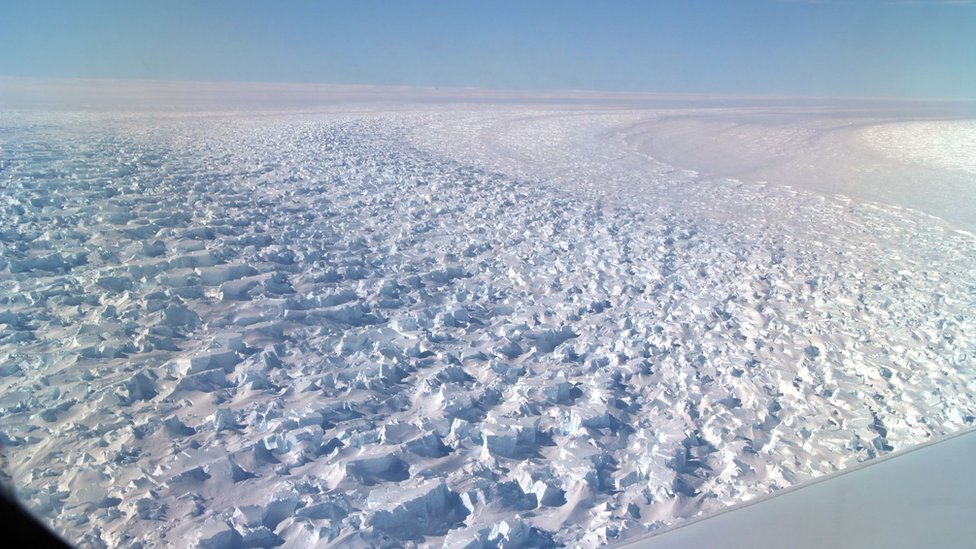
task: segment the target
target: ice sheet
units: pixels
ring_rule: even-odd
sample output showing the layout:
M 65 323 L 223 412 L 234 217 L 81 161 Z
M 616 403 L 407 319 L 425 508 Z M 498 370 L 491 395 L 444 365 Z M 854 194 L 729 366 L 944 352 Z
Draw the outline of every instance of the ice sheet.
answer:
M 667 526 L 965 428 L 975 420 L 976 240 L 955 223 L 918 209 L 795 185 L 727 179 L 672 165 L 628 141 L 630 130 L 660 116 L 659 110 L 588 105 L 490 104 L 338 106 L 319 112 L 138 112 L 6 110 L 0 116 L 0 396 L 0 433 L 19 497 L 71 539 L 94 545 L 248 546 L 424 543 L 454 546 L 601 545 Z

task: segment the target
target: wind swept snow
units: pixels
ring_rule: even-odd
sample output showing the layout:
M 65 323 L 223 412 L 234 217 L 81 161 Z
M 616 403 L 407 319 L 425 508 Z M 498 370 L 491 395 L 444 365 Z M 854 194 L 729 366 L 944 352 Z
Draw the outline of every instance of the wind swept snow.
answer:
M 19 497 L 69 538 L 90 546 L 270 546 L 446 544 L 453 547 L 592 546 L 613 542 L 752 498 L 966 427 L 976 417 L 976 238 L 921 212 L 788 186 L 709 178 L 656 161 L 619 140 L 643 115 L 638 110 L 567 111 L 460 107 L 453 110 L 394 109 L 274 116 L 10 112 L 0 115 L 0 435 Z

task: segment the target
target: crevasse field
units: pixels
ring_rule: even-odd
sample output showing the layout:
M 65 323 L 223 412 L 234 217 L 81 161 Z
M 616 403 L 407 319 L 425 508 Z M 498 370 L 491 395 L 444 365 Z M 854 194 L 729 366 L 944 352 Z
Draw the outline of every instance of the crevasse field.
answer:
M 273 112 L 26 110 L 0 111 L 0 438 L 11 483 L 24 503 L 81 546 L 265 547 L 446 545 L 450 547 L 595 546 L 619 542 L 966 428 L 976 412 L 976 205 L 976 122 L 935 117 L 903 119 L 884 111 L 765 107 L 600 105 L 589 103 L 462 102 L 358 105 Z

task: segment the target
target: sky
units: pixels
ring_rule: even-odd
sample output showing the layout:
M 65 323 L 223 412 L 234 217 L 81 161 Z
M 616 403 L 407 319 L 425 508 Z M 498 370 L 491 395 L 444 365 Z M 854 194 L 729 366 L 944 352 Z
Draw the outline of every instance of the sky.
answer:
M 352 0 L 348 1 L 144 0 L 0 0 L 0 75 L 26 77 L 331 83 L 516 89 L 558 89 L 759 95 L 976 98 L 976 0 L 824 0 L 492 1 Z

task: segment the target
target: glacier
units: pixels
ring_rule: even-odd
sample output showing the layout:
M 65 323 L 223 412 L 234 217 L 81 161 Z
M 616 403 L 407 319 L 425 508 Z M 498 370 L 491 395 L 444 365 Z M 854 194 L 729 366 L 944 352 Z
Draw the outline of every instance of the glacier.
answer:
M 69 539 L 83 546 L 271 547 L 444 545 L 454 547 L 595 546 L 615 543 L 965 429 L 976 420 L 976 241 L 964 213 L 910 207 L 904 194 L 872 201 L 836 185 L 716 175 L 666 162 L 637 133 L 661 113 L 627 107 L 542 106 L 507 103 L 347 107 L 277 113 L 6 110 L 0 113 L 0 440 L 17 497 Z M 910 144 L 919 132 L 881 124 L 852 130 L 887 170 L 912 146 L 911 161 L 963 173 L 972 165 Z

